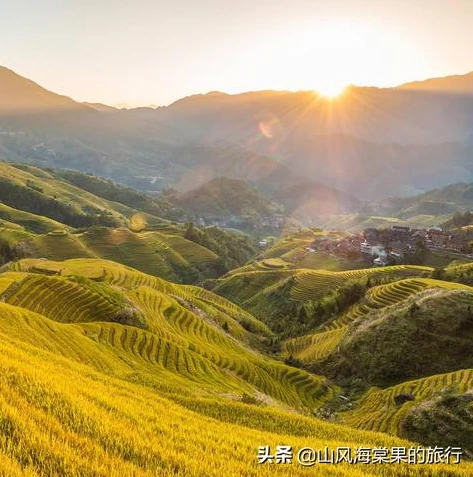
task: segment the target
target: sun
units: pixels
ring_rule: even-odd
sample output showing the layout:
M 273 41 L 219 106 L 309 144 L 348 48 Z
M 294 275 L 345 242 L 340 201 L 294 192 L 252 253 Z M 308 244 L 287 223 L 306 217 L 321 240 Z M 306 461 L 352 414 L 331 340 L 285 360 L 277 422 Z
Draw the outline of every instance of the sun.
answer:
M 348 85 L 340 83 L 334 82 L 327 82 L 326 84 L 320 85 L 315 88 L 315 91 L 320 95 L 328 99 L 335 99 L 343 94 L 347 86 Z

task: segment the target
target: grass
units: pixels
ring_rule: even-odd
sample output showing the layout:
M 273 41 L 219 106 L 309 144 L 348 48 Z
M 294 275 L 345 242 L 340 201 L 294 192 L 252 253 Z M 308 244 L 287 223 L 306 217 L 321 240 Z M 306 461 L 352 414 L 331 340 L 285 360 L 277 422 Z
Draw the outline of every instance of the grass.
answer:
M 1 340 L 0 409 L 3 433 L 10 437 L 1 440 L 2 470 L 6 475 L 53 476 L 57 475 L 110 477 L 125 476 L 198 476 L 219 477 L 223 475 L 293 476 L 306 475 L 307 470 L 299 466 L 258 466 L 255 459 L 257 446 L 287 444 L 299 448 L 307 445 L 307 438 L 315 448 L 364 445 L 379 446 L 410 445 L 405 441 L 378 434 L 354 430 L 283 412 L 256 408 L 250 405 L 230 403 L 228 409 L 218 400 L 195 399 L 190 396 L 177 396 L 174 401 L 172 393 L 107 376 L 84 365 L 8 338 Z M 348 465 L 340 465 L 328 472 L 344 477 L 367 475 L 393 476 L 393 466 L 372 466 L 369 471 Z M 418 467 L 396 466 L 395 475 L 441 475 L 447 469 L 443 466 L 432 467 L 427 474 Z M 452 476 L 466 476 L 472 470 L 468 463 L 449 468 Z

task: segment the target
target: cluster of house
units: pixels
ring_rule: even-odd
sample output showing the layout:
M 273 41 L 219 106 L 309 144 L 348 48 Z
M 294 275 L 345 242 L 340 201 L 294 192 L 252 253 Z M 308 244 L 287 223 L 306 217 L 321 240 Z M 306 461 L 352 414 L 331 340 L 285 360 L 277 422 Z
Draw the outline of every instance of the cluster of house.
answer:
M 473 230 L 444 231 L 439 227 L 434 227 L 427 229 L 416 229 L 408 227 L 395 225 L 388 229 L 366 229 L 363 233 L 346 236 L 336 241 L 325 241 L 314 244 L 314 248 L 353 261 L 373 261 L 374 265 L 382 266 L 395 263 L 400 263 L 406 255 L 414 254 L 421 248 L 433 250 L 442 250 L 460 254 L 472 254 Z

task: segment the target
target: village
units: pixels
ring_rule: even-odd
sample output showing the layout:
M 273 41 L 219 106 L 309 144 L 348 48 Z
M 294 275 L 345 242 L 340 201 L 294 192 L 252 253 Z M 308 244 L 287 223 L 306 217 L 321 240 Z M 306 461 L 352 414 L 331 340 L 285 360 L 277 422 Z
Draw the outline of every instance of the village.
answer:
M 405 263 L 421 263 L 428 251 L 442 251 L 473 259 L 473 231 L 469 229 L 464 230 L 446 231 L 437 226 L 427 229 L 420 229 L 394 225 L 387 229 L 381 229 L 369 228 L 358 234 L 351 234 L 334 241 L 328 239 L 318 240 L 310 247 L 310 251 L 321 251 L 346 260 L 370 262 L 375 266 L 382 266 Z

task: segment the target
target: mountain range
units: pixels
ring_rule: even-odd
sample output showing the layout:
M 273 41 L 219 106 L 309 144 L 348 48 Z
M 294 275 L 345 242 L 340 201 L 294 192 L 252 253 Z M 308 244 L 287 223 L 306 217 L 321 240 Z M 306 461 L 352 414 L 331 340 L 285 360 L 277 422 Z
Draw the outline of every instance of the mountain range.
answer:
M 396 88 L 348 87 L 341 97 L 330 100 L 310 91 L 261 91 L 232 95 L 216 92 L 184 98 L 166 107 L 120 110 L 99 104 L 81 103 L 49 91 L 6 68 L 0 70 L 0 158 L 11 161 L 25 161 L 39 165 L 88 171 L 146 191 L 159 191 L 171 186 L 184 192 L 194 189 L 217 177 L 225 177 L 252 182 L 256 187 L 277 192 L 283 187 L 311 184 L 316 192 L 322 187 L 329 187 L 363 200 L 378 200 L 393 196 L 407 196 L 460 181 L 473 181 L 473 73 L 402 85 Z

